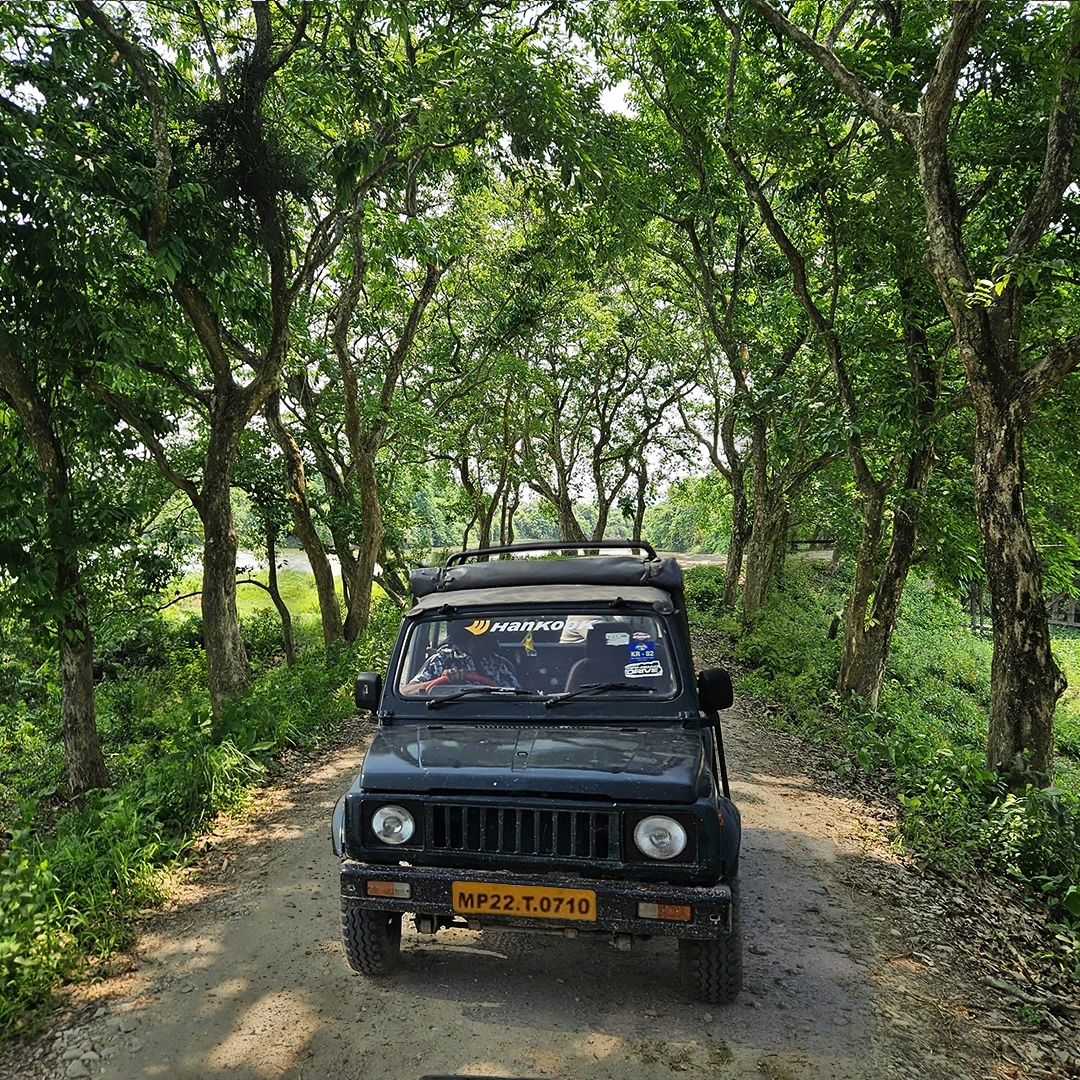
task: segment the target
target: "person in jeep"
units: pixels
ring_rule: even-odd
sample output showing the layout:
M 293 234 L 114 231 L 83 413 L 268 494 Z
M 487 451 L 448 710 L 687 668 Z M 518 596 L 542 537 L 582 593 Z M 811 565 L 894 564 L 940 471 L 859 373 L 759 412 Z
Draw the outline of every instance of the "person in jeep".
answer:
M 434 682 L 451 684 L 473 683 L 520 689 L 521 684 L 512 661 L 499 651 L 497 639 L 492 635 L 470 631 L 468 620 L 450 620 L 447 639 L 427 658 L 419 669 L 401 689 L 402 694 L 426 693 Z

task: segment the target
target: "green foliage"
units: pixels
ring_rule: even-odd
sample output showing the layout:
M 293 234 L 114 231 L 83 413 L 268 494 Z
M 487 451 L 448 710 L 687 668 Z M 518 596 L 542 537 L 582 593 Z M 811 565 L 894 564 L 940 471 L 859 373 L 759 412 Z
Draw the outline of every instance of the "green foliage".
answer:
M 702 626 L 723 615 L 723 594 L 725 574 L 725 566 L 699 566 L 686 573 L 684 577 L 684 590 L 688 611 Z
M 722 576 L 712 568 L 695 568 L 686 574 L 687 605 L 697 640 L 735 660 L 738 690 L 776 706 L 775 720 L 836 748 L 836 771 L 880 771 L 891 783 L 901 807 L 900 839 L 906 849 L 947 872 L 974 868 L 1005 876 L 1045 903 L 1061 922 L 1062 939 L 1078 944 L 1080 913 L 1080 697 L 1074 689 L 1061 700 L 1057 716 L 1059 760 L 1055 787 L 1008 792 L 1004 779 L 986 768 L 984 759 L 990 687 L 991 644 L 970 633 L 958 600 L 915 578 L 908 581 L 877 713 L 870 713 L 857 702 L 841 704 L 833 691 L 840 659 L 840 640 L 827 638 L 830 624 L 841 608 L 849 585 L 847 571 L 812 564 L 790 565 L 759 619 L 748 633 L 719 611 Z M 1080 637 L 1068 633 L 1055 638 L 1055 655 L 1074 686 L 1080 678 Z
M 689 477 L 672 484 L 665 499 L 646 510 L 643 532 L 657 548 L 671 551 L 721 553 L 727 551 L 731 535 L 732 500 L 726 481 L 715 472 L 701 477 Z
M 32 709 L 15 710 L 9 697 L 0 702 L 0 823 L 6 818 L 13 840 L 0 854 L 0 1040 L 33 1024 L 34 1008 L 46 1004 L 56 983 L 73 975 L 92 957 L 106 958 L 130 942 L 132 914 L 160 900 L 159 871 L 183 857 L 189 842 L 215 814 L 241 805 L 283 747 L 315 747 L 340 719 L 354 711 L 350 690 L 357 670 L 385 667 L 399 618 L 391 603 L 377 602 L 368 631 L 352 648 L 304 649 L 293 668 L 273 667 L 257 679 L 248 693 L 231 700 L 220 717 L 212 718 L 205 690 L 205 662 L 190 642 L 191 626 L 184 621 L 133 626 L 128 640 L 146 641 L 147 653 L 118 660 L 98 688 L 101 737 L 116 786 L 65 806 L 54 795 L 64 767 L 58 747 L 58 700 L 50 692 Z

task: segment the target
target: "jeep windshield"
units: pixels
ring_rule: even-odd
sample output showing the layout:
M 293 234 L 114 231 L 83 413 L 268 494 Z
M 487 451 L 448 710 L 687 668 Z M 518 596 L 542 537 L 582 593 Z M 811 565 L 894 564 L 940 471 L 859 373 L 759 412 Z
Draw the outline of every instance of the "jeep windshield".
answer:
M 541 700 L 548 704 L 564 701 L 585 704 L 598 698 L 652 699 L 673 697 L 677 689 L 672 667 L 672 651 L 664 620 L 645 610 L 591 611 L 583 607 L 557 609 L 546 606 L 542 611 L 505 609 L 442 614 L 416 618 L 408 628 L 395 681 L 398 696 L 427 701 L 432 708 L 480 699 Z

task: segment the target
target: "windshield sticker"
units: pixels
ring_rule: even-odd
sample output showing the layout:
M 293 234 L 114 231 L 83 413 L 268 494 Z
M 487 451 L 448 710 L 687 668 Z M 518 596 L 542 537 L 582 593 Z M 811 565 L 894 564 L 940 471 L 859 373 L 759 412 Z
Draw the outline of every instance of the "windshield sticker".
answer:
M 624 676 L 627 678 L 641 678 L 662 676 L 664 673 L 662 665 L 658 660 L 651 660 L 649 661 L 639 662 L 627 664 L 624 668 Z
M 473 635 L 478 636 L 488 633 L 517 633 L 571 630 L 575 629 L 586 630 L 596 622 L 599 617 L 595 616 L 573 617 L 566 619 L 493 621 L 489 619 L 475 620 L 464 627 Z
M 663 675 L 663 669 L 660 662 L 656 657 L 656 643 L 651 640 L 636 640 L 628 643 L 628 662 L 623 670 L 626 678 L 637 678 L 654 677 Z
M 633 634 L 633 641 L 649 641 L 649 634 L 644 631 L 638 631 Z
M 629 633 L 605 633 L 606 643 L 609 646 L 615 646 L 628 645 L 630 640 Z

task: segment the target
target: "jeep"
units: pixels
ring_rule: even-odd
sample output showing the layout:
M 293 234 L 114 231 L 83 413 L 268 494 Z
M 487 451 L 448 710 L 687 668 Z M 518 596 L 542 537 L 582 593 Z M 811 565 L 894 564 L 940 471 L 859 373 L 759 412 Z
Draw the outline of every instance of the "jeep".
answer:
M 740 815 L 730 796 L 718 712 L 732 705 L 732 681 L 722 668 L 694 673 L 681 570 L 673 558 L 659 558 L 648 543 L 589 542 L 591 554 L 568 558 L 569 544 L 523 544 L 457 552 L 442 567 L 414 569 L 409 579 L 415 603 L 405 616 L 386 676 L 365 672 L 356 679 L 356 706 L 373 711 L 379 725 L 355 782 L 334 808 L 332 846 L 340 860 L 343 944 L 350 967 L 369 976 L 385 976 L 399 965 L 402 916 L 410 913 L 421 936 L 450 926 L 609 934 L 618 948 L 655 934 L 677 937 L 681 978 L 690 995 L 711 1003 L 730 1003 L 740 991 L 742 959 L 737 875 L 741 834 Z M 521 558 L 542 549 L 555 549 L 559 558 Z M 609 548 L 641 554 L 600 554 Z

